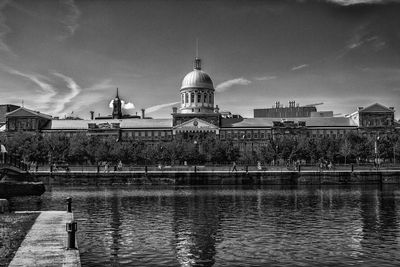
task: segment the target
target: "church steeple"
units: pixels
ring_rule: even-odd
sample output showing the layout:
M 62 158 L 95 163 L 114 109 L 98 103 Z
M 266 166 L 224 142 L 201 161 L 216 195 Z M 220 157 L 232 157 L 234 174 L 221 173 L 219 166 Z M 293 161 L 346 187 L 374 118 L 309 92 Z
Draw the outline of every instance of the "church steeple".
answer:
M 116 96 L 114 100 L 113 101 L 113 107 L 112 118 L 115 119 L 121 119 L 122 117 L 122 103 L 119 97 L 118 88 L 117 89 Z

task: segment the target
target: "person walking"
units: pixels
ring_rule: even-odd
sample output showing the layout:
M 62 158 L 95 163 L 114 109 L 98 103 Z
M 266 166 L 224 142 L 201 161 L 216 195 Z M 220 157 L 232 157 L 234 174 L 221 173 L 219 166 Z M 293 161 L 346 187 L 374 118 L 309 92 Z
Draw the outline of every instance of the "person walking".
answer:
M 235 161 L 234 160 L 232 167 L 232 172 L 235 171 L 237 172 L 237 166 Z

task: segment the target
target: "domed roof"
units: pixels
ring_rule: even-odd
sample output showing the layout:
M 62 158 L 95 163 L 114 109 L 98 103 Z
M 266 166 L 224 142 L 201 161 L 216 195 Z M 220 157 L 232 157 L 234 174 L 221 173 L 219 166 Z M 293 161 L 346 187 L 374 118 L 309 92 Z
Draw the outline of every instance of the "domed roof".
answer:
M 186 75 L 183 80 L 182 83 L 181 89 L 190 88 L 197 88 L 214 89 L 212 80 L 211 79 L 209 75 L 201 70 L 197 69 L 194 69 L 194 70 Z

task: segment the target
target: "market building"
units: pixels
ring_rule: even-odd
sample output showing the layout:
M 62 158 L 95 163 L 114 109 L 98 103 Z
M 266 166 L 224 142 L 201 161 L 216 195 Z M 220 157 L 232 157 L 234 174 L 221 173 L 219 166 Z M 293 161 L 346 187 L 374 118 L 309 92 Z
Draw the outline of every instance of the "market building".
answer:
M 287 135 L 294 136 L 323 137 L 342 137 L 349 131 L 359 131 L 369 134 L 397 131 L 400 129 L 399 123 L 394 119 L 394 108 L 375 103 L 365 108 L 360 108 L 355 112 L 349 115 L 341 117 L 335 117 L 332 112 L 318 112 L 314 105 L 300 109 L 292 100 L 286 110 L 276 105 L 276 109 L 280 108 L 280 112 L 267 116 L 256 116 L 252 118 L 247 118 L 220 111 L 218 106 L 214 102 L 215 89 L 211 77 L 202 70 L 201 60 L 195 57 L 193 70 L 184 77 L 179 91 L 180 107 L 173 107 L 171 117 L 164 119 L 153 119 L 145 116 L 145 109 L 140 116 L 136 115 L 123 114 L 121 108 L 121 101 L 118 91 L 113 101 L 113 108 L 111 116 L 99 117 L 94 117 L 92 112 L 91 120 L 75 120 L 54 118 L 49 115 L 21 107 L 5 114 L 6 122 L 6 132 L 10 134 L 17 131 L 23 131 L 40 132 L 44 134 L 62 133 L 69 137 L 79 133 L 101 136 L 113 136 L 118 140 L 138 140 L 150 143 L 183 139 L 190 140 L 199 144 L 207 138 L 214 138 L 226 141 L 230 140 L 240 146 L 241 150 L 256 149 L 272 139 Z

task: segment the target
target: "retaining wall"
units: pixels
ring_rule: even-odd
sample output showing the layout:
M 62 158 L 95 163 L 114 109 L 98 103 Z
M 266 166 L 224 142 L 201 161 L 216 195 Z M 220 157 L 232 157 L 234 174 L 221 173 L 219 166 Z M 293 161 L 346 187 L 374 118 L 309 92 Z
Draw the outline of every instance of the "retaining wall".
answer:
M 313 184 L 400 184 L 400 170 L 391 171 L 386 170 L 384 171 L 357 171 L 353 172 L 347 171 L 334 171 L 312 172 L 307 171 L 297 172 L 293 171 L 277 172 L 236 172 L 232 173 L 226 172 L 155 172 L 141 173 L 135 172 L 87 173 L 78 172 L 76 173 L 36 173 L 36 177 L 48 185 L 88 185 L 92 186 L 103 185 L 132 184 L 153 184 L 160 185 L 164 184 L 187 185 L 245 185 L 249 184 L 260 185 L 271 185 L 275 184 L 282 185 Z

